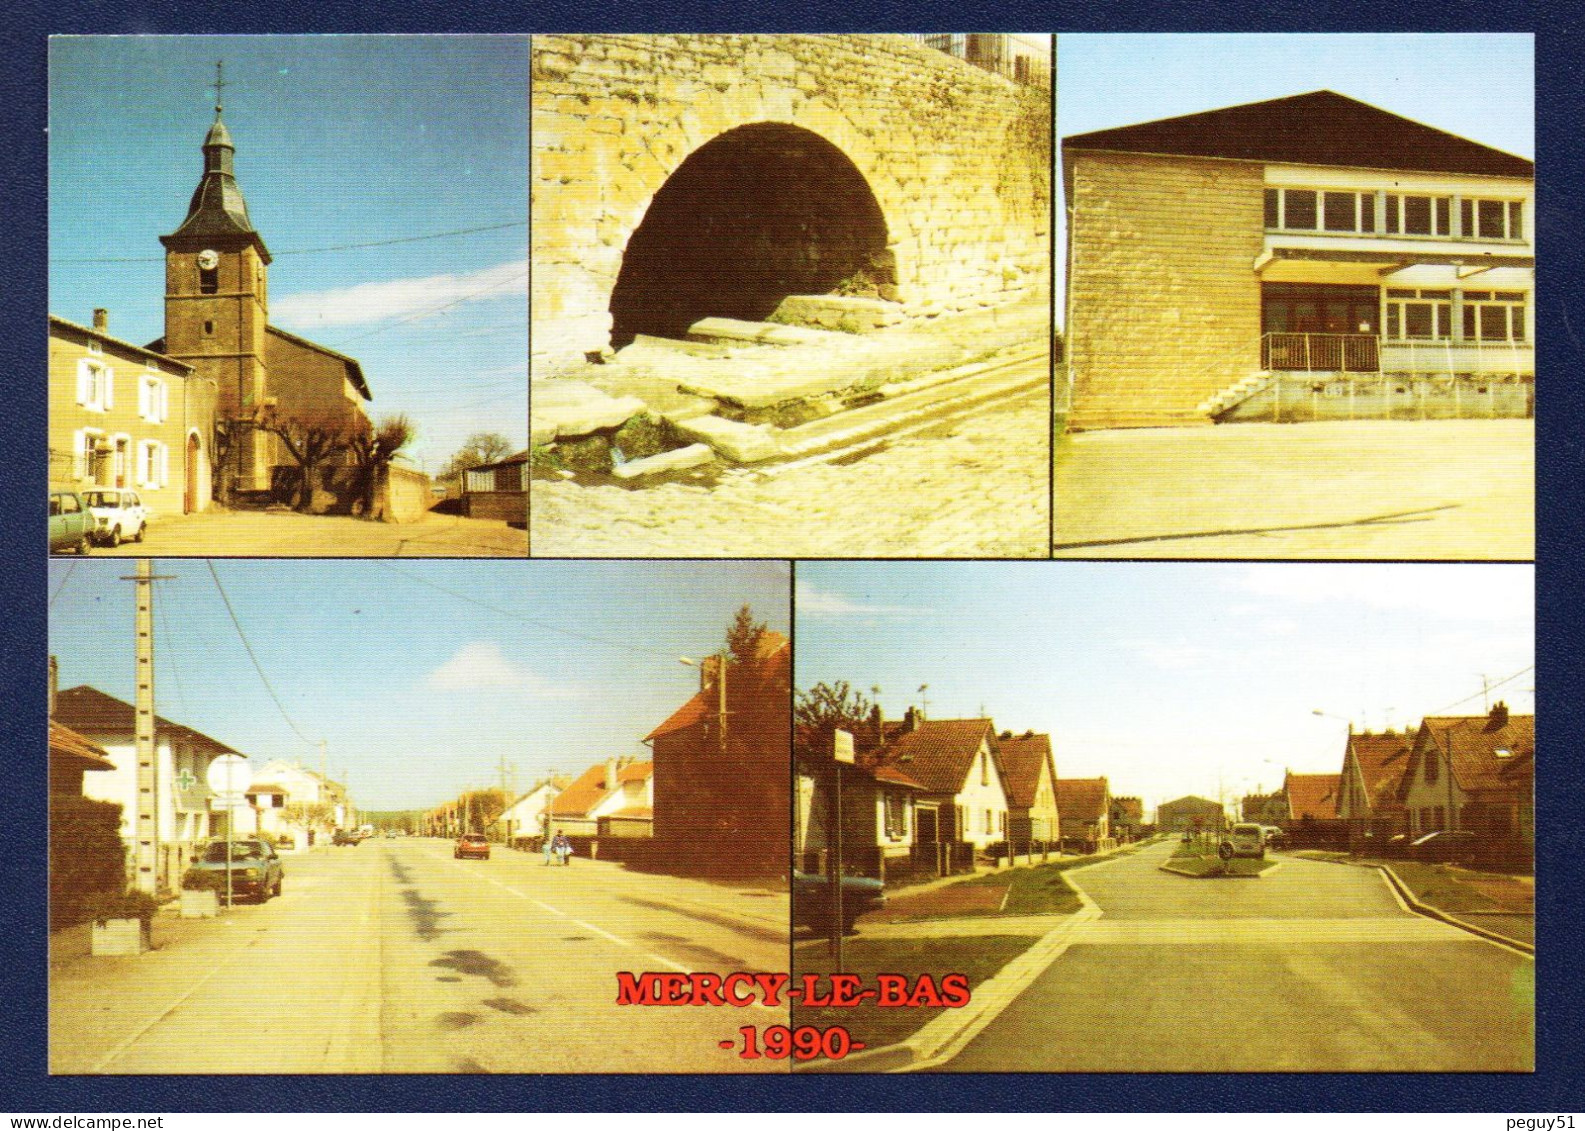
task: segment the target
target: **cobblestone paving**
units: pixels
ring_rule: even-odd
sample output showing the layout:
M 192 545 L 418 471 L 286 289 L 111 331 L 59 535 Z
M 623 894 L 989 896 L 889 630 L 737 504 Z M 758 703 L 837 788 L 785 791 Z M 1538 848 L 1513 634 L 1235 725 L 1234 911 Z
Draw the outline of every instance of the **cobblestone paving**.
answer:
M 712 487 L 676 482 L 634 491 L 618 487 L 535 482 L 531 491 L 531 551 L 534 557 L 1045 557 L 1049 551 L 1049 424 L 1046 391 L 1040 392 L 960 421 L 946 423 L 894 441 L 881 450 L 843 466 L 819 463 L 764 469 L 743 468 L 726 471 Z

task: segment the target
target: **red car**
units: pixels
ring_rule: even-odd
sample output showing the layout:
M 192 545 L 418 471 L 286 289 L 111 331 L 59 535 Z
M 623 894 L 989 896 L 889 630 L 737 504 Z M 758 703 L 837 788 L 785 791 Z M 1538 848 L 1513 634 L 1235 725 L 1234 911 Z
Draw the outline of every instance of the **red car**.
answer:
M 489 859 L 490 853 L 490 844 L 483 835 L 475 834 L 465 834 L 458 839 L 454 848 L 454 859 L 468 858 Z

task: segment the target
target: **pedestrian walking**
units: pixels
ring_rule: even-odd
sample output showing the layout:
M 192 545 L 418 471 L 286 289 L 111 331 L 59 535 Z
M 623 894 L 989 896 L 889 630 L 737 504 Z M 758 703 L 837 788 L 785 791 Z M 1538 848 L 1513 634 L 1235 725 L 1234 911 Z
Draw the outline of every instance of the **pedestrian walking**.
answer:
M 555 841 L 555 850 L 563 866 L 570 866 L 570 857 L 573 851 L 573 847 L 571 842 L 564 832 L 558 832 Z
M 556 838 L 551 835 L 548 826 L 542 839 L 543 865 L 547 867 L 551 865 L 556 850 L 555 843 Z

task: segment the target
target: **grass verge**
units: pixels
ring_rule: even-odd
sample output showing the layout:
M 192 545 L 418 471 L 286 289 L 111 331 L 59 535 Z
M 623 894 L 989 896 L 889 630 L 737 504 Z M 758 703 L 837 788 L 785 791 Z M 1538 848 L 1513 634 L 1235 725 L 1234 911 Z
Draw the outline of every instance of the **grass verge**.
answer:
M 1036 937 L 995 935 L 936 938 L 854 938 L 844 944 L 844 972 L 862 976 L 866 990 L 874 987 L 876 974 L 904 974 L 914 980 L 927 973 L 938 983 L 947 972 L 965 974 L 972 991 L 1040 940 Z M 792 1009 L 792 1025 L 844 1026 L 854 1041 L 873 1049 L 904 1040 L 945 1011 L 945 1007 L 879 1007 L 870 1002 L 854 1007 L 808 1007 L 795 1003 Z M 795 944 L 792 963 L 794 976 L 829 973 L 832 964 L 825 939 Z M 829 989 L 829 984 L 822 979 L 820 989 Z
M 1057 862 L 984 875 L 963 881 L 964 886 L 999 886 L 1007 890 L 999 911 L 980 913 L 991 916 L 1001 915 L 1072 914 L 1081 909 L 1082 903 L 1062 874 L 1075 863 Z

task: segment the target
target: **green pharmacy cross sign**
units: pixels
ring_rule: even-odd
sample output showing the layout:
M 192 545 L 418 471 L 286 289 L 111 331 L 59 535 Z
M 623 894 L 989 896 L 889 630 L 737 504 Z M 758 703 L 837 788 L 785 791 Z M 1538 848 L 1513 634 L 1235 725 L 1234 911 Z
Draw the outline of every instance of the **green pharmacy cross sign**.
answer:
M 176 780 L 178 787 L 183 793 L 191 791 L 198 784 L 198 780 L 190 769 L 184 768 L 178 774 Z

